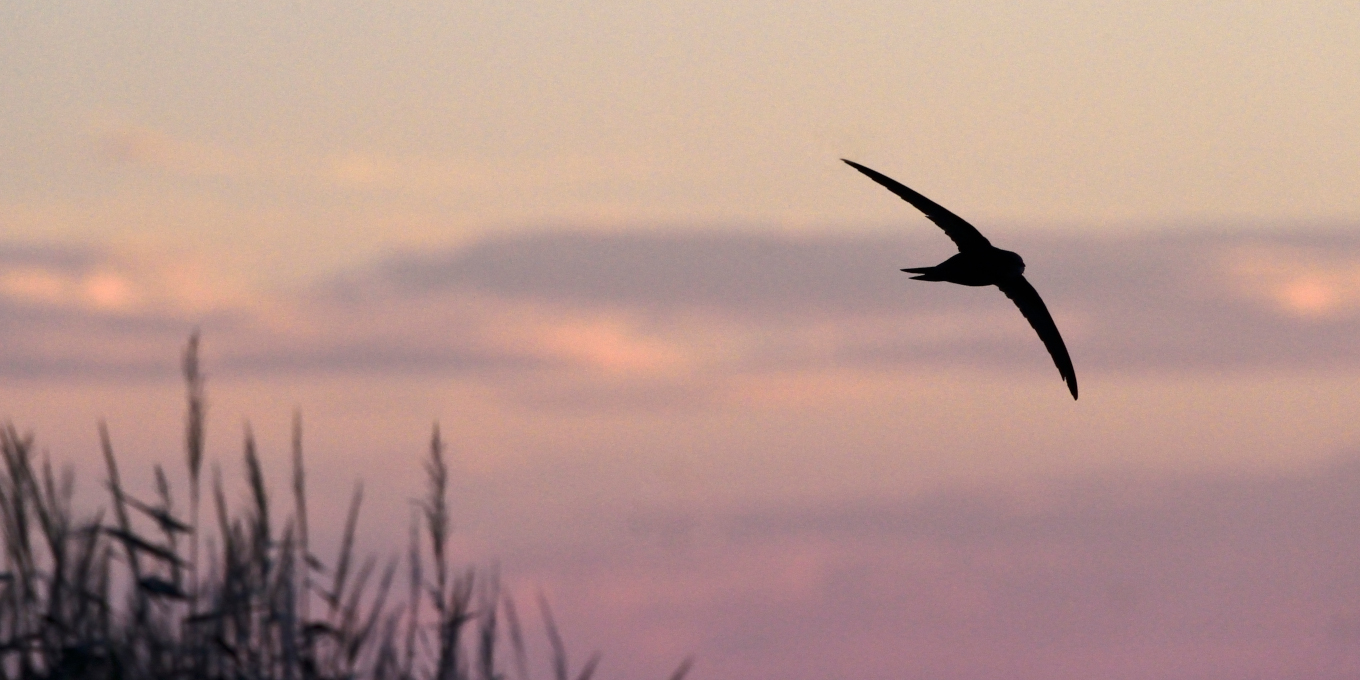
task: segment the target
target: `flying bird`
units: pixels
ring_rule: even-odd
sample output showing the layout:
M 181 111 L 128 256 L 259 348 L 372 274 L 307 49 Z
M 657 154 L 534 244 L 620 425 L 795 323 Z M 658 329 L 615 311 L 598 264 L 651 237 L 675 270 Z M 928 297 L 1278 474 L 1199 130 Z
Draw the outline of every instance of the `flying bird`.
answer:
M 934 267 L 904 268 L 903 272 L 914 274 L 912 280 L 943 281 L 970 286 L 996 285 L 1017 307 L 1037 333 L 1047 349 L 1075 400 L 1078 394 L 1077 382 L 1073 366 L 1061 336 L 1046 306 L 1037 292 L 1022 275 L 1026 265 L 1019 254 L 996 248 L 973 226 L 950 211 L 902 184 L 874 170 L 846 159 L 841 160 L 911 204 L 942 229 L 957 246 L 960 252 Z

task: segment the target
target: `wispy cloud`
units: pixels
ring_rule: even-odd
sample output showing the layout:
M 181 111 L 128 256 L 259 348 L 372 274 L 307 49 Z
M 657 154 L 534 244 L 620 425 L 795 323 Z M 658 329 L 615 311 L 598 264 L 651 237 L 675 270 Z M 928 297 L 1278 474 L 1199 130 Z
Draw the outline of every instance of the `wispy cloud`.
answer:
M 1250 299 L 1267 301 L 1279 311 L 1301 318 L 1322 322 L 1353 317 L 1360 311 L 1360 259 L 1353 249 L 1343 246 L 1337 249 L 1321 243 L 1308 246 L 1292 244 L 1245 244 L 1230 249 L 1224 254 L 1222 266 L 1233 290 Z
M 223 146 L 172 135 L 162 130 L 140 126 L 121 126 L 104 131 L 95 137 L 95 148 L 98 154 L 107 160 L 177 174 L 196 176 L 234 176 L 255 170 L 259 160 L 246 153 Z
M 217 178 L 257 187 L 285 185 L 307 188 L 461 201 L 473 196 L 502 210 L 518 203 L 534 203 L 532 195 L 546 191 L 573 192 L 580 194 L 610 194 L 602 188 L 617 185 L 621 176 L 634 183 L 657 174 L 661 169 L 657 161 L 614 153 L 601 156 L 552 153 L 539 157 L 450 156 L 416 152 L 403 154 L 373 151 L 358 147 L 319 153 L 309 149 L 247 144 L 181 134 L 163 128 L 131 124 L 115 124 L 96 129 L 87 137 L 88 149 L 95 158 L 119 166 L 135 168 L 178 178 Z M 597 195 L 581 203 L 599 208 L 609 205 L 603 196 Z
M 223 353 L 224 366 L 259 372 L 440 371 L 494 377 L 505 384 L 545 374 L 579 383 L 576 388 L 708 391 L 732 376 L 805 371 L 890 371 L 959 363 L 1002 370 L 1049 371 L 1048 359 L 1021 316 L 994 290 L 914 283 L 896 271 L 902 265 L 933 263 L 949 254 L 940 239 L 866 235 L 785 235 L 769 233 L 652 231 L 616 233 L 554 232 L 493 238 L 448 251 L 402 253 L 297 292 L 245 295 L 185 257 L 152 261 L 91 250 L 0 248 L 0 303 L 45 322 L 41 329 L 9 327 L 6 333 L 68 335 L 67 325 L 149 318 L 184 329 L 201 323 Z M 1030 278 L 1046 298 L 1081 371 L 1211 370 L 1352 365 L 1360 360 L 1360 240 L 1337 232 L 1311 235 L 1154 234 L 1083 238 L 1066 235 L 1030 235 L 998 240 L 1028 256 Z M 119 361 L 91 337 L 88 362 Z
M 173 375 L 174 347 L 196 323 L 233 328 L 238 321 L 261 311 L 253 299 L 248 307 L 244 291 L 213 270 L 207 261 L 181 253 L 166 257 L 122 254 L 108 249 L 0 244 L 0 372 L 6 375 L 35 378 L 92 379 Z

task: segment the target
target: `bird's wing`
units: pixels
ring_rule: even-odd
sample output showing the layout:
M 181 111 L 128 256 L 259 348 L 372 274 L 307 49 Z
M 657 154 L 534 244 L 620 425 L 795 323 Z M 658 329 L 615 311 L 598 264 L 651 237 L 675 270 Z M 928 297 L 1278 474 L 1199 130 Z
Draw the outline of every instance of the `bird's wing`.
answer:
M 1072 395 L 1076 400 L 1078 391 L 1074 369 L 1062 338 L 1045 304 L 1037 292 L 1022 275 L 1017 275 L 997 284 L 1003 293 L 1014 302 L 1037 333 L 1052 357 L 1062 377 L 1067 384 Z
M 990 242 L 974 227 L 963 219 L 929 199 L 900 183 L 876 171 L 846 159 L 841 159 L 846 163 L 894 193 L 918 209 L 941 228 L 951 240 L 955 242 L 961 252 L 975 249 L 991 247 Z

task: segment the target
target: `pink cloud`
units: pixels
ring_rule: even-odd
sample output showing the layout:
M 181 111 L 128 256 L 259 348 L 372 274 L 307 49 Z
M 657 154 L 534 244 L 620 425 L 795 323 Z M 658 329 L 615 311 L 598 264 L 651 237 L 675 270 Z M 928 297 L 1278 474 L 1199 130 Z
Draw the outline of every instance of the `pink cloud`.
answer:
M 1353 316 L 1360 307 L 1360 255 L 1350 250 L 1331 248 L 1248 244 L 1230 249 L 1223 257 L 1223 267 L 1231 289 L 1249 299 L 1268 303 L 1272 309 L 1289 316 L 1318 321 Z

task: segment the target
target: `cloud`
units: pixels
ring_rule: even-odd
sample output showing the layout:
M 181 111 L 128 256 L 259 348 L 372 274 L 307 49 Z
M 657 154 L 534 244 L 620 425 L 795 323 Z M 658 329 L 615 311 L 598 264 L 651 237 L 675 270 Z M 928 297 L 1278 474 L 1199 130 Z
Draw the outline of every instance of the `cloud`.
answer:
M 743 363 L 748 366 L 762 361 L 896 366 L 945 361 L 1008 365 L 1044 363 L 1024 321 L 996 291 L 914 283 L 896 272 L 904 264 L 934 263 L 950 253 L 941 240 L 871 235 L 637 232 L 620 234 L 553 233 L 488 240 L 459 251 L 397 257 L 380 267 L 376 278 L 399 296 L 439 296 L 464 292 L 621 314 L 649 321 L 658 331 L 696 318 L 727 326 L 737 339 L 758 344 Z M 1029 258 L 1029 277 L 1046 298 L 1080 367 L 1119 370 L 1319 365 L 1354 362 L 1360 355 L 1352 341 L 1360 299 L 1360 240 L 1336 234 L 1282 236 L 1217 234 L 1140 234 L 1113 236 L 1024 235 L 1002 241 Z
M 933 233 L 910 237 L 881 234 L 659 231 L 607 233 L 564 231 L 494 237 L 461 248 L 398 254 L 301 291 L 248 294 L 225 284 L 188 258 L 132 258 L 88 250 L 0 247 L 0 304 L 49 319 L 49 325 L 23 332 L 66 335 L 62 325 L 149 318 L 185 329 L 202 324 L 227 367 L 250 372 L 444 372 L 489 378 L 503 385 L 552 385 L 561 393 L 704 394 L 735 376 L 822 371 L 913 371 L 923 367 L 962 365 L 994 370 L 1052 371 L 1048 356 L 1016 309 L 996 291 L 910 281 L 896 270 L 905 265 L 933 263 L 951 254 L 947 242 Z M 1027 256 L 1029 278 L 1046 298 L 1080 373 L 1292 369 L 1358 365 L 1360 356 L 1360 239 L 1339 231 L 1279 235 L 1199 232 L 1109 235 L 1031 234 L 995 239 Z M 119 360 L 90 338 L 88 364 Z
M 175 136 L 160 130 L 138 126 L 122 126 L 100 133 L 95 141 L 98 154 L 111 161 L 143 167 L 176 174 L 195 176 L 236 176 L 252 170 L 256 162 L 246 155 L 219 145 L 209 144 Z
M 554 232 L 490 239 L 457 251 L 396 257 L 383 265 L 378 275 L 398 292 L 416 294 L 455 290 L 477 290 L 493 294 L 670 314 L 687 310 L 728 311 L 748 316 L 804 315 L 822 311 L 846 312 L 881 309 L 901 300 L 891 285 L 896 268 L 883 271 L 903 249 L 904 240 L 878 236 L 846 237 L 680 231 L 604 233 Z
M 1239 292 L 1247 297 L 1268 301 L 1280 311 L 1301 318 L 1319 321 L 1353 316 L 1360 307 L 1360 264 L 1353 252 L 1317 247 L 1308 248 L 1292 244 L 1272 247 L 1256 244 L 1246 244 L 1231 249 L 1224 259 L 1225 268 Z
M 550 210 L 536 198 L 545 191 L 574 196 L 568 211 L 595 219 L 610 219 L 619 202 L 617 186 L 623 176 L 641 192 L 656 183 L 648 178 L 657 172 L 656 160 L 625 154 L 588 155 L 553 153 L 524 157 L 431 154 L 425 153 L 385 154 L 357 147 L 322 154 L 308 148 L 249 144 L 188 135 L 146 125 L 116 124 L 94 129 L 87 139 L 89 154 L 115 167 L 152 173 L 172 182 L 218 180 L 217 189 L 230 185 L 273 193 L 283 186 L 296 191 L 369 197 L 399 196 L 448 205 L 458 216 L 480 215 L 477 221 L 503 222 L 507 215 L 529 220 Z M 239 202 L 242 197 L 238 192 L 229 198 Z M 631 207 L 628 214 L 646 213 Z M 388 204 L 385 209 L 402 209 Z
M 244 293 L 202 261 L 183 254 L 155 258 L 146 253 L 129 255 L 102 248 L 0 244 L 0 375 L 28 378 L 99 379 L 174 375 L 176 348 L 198 322 L 231 330 L 247 314 Z

